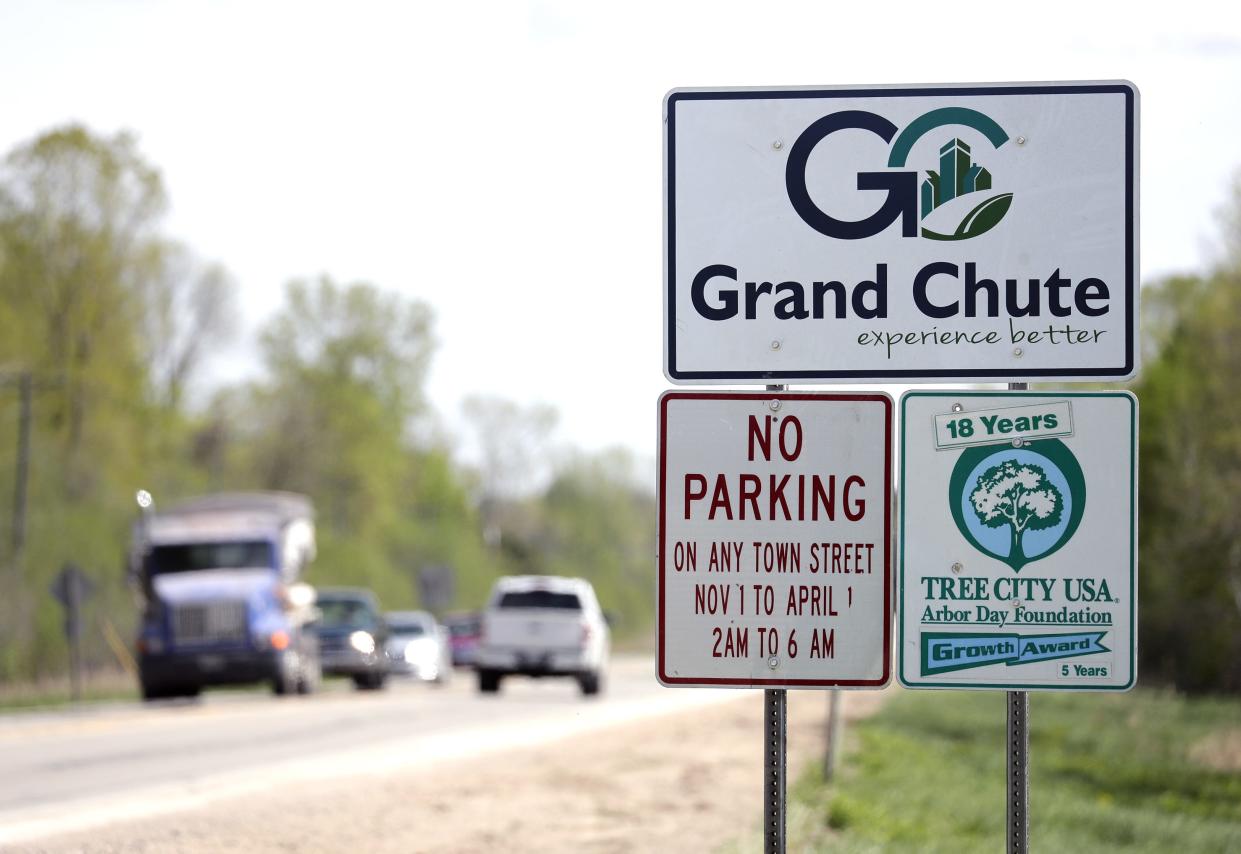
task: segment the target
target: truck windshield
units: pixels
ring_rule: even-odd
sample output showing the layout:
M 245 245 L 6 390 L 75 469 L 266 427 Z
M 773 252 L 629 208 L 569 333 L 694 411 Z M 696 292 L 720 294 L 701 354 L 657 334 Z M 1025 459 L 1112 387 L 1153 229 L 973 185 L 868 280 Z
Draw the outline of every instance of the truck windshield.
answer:
M 157 546 L 151 550 L 147 563 L 149 574 L 154 575 L 212 569 L 230 569 L 268 567 L 274 566 L 273 545 L 264 541 L 227 542 L 194 543 Z
M 499 600 L 498 607 L 502 609 L 513 608 L 581 610 L 581 604 L 577 595 L 573 593 L 564 593 L 545 590 L 530 590 L 528 591 L 513 591 L 504 593 Z

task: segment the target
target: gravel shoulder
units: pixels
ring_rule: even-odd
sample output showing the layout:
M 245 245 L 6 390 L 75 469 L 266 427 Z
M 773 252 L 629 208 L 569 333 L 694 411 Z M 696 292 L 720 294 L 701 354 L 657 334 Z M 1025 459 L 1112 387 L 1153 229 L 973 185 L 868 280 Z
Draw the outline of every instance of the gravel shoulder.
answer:
M 23 852 L 307 852 L 459 852 L 506 851 L 625 852 L 713 851 L 754 831 L 760 819 L 762 691 L 751 691 L 719 703 L 560 739 L 535 747 L 506 749 L 467 759 L 439 761 L 417 769 L 282 786 L 267 794 L 216 802 L 203 807 L 44 840 L 14 849 Z M 821 692 L 789 692 L 789 780 L 810 762 L 822 760 L 828 695 Z M 886 692 L 850 692 L 844 702 L 847 718 L 866 716 L 879 706 Z

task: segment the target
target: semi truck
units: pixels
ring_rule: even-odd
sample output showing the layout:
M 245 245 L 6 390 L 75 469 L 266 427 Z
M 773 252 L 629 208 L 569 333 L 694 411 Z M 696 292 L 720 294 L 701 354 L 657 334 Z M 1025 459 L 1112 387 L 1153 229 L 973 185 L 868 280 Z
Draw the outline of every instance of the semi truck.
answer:
M 139 494 L 145 511 L 134 526 L 129 573 L 140 604 L 141 618 L 136 645 L 142 696 L 147 700 L 196 695 L 206 686 L 268 682 L 276 694 L 313 692 L 321 680 L 314 590 L 301 579 L 315 555 L 314 510 L 309 498 L 291 492 L 216 493 L 184 501 L 165 510 L 154 510 L 146 493 Z

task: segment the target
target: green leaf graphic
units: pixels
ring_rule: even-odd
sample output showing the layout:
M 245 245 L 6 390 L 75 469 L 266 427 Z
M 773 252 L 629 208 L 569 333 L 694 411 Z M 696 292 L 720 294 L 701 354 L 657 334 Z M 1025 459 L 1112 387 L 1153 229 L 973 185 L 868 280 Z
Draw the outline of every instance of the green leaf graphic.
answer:
M 965 218 L 955 231 L 954 236 L 958 239 L 965 239 L 981 235 L 999 223 L 1008 211 L 1013 197 L 1013 193 L 1004 193 L 991 198 L 983 202 L 972 210 Z
M 993 197 L 981 203 L 970 211 L 952 235 L 936 232 L 924 227 L 921 230 L 922 236 L 929 239 L 947 241 L 963 240 L 978 236 L 991 229 L 1002 220 L 1011 205 L 1013 193 L 1005 193 Z

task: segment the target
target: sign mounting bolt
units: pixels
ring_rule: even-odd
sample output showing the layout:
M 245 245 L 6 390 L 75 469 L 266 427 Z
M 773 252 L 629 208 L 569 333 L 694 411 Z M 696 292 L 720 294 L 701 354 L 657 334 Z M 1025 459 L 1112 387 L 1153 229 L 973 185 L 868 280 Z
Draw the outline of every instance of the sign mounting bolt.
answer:
M 1016 347 L 1013 351 L 1013 356 L 1019 358 L 1023 355 L 1023 351 L 1021 347 Z
M 1017 145 L 1024 145 L 1026 142 L 1026 138 L 1023 136 L 1017 136 L 1015 141 Z
M 779 660 L 777 656 L 771 656 L 768 660 L 768 664 L 770 669 L 776 669 L 779 664 Z
M 777 139 L 772 142 L 772 148 L 777 151 L 782 150 L 783 146 L 783 142 L 781 139 Z
M 963 564 L 959 561 L 951 564 L 951 571 L 955 574 L 960 574 L 963 569 Z
M 959 403 L 953 403 L 951 409 L 953 413 L 959 413 L 963 411 L 963 406 Z
M 1025 442 L 1021 437 L 1012 440 L 1012 446 L 1015 448 L 1020 448 L 1024 446 Z
M 778 399 L 772 399 L 769 403 L 769 408 L 773 411 L 779 411 L 782 402 Z
M 776 339 L 771 341 L 770 347 L 773 351 L 777 351 L 781 348 L 781 344 L 780 340 Z

